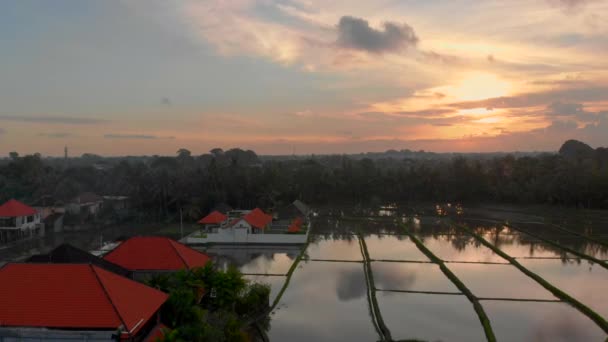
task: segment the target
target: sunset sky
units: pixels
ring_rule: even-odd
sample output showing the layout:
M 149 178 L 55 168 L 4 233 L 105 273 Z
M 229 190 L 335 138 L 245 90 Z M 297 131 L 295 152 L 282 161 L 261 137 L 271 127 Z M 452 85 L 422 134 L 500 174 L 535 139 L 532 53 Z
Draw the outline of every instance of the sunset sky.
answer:
M 10 0 L 0 2 L 0 156 L 11 152 L 61 155 L 66 144 L 73 156 L 87 152 L 108 155 L 174 154 L 181 146 L 199 155 L 215 147 L 252 149 L 261 154 L 346 153 L 406 149 L 442 152 L 555 151 L 565 139 L 576 138 L 596 147 L 608 145 L 608 0 L 352 0 L 338 1 L 316 0 L 69 0 Z

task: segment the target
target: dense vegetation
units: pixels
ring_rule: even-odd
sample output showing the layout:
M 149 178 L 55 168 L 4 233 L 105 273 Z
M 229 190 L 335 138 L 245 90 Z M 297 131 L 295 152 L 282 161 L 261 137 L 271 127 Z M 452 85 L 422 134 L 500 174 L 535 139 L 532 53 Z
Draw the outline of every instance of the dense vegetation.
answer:
M 190 270 L 184 270 L 176 273 L 156 276 L 148 280 L 147 284 L 169 294 L 169 299 L 163 306 L 161 310 L 161 318 L 168 328 L 162 341 L 167 342 L 188 341 L 192 342 L 203 341 L 215 341 L 238 342 L 251 340 L 247 332 L 252 323 L 263 323 L 264 329 L 268 329 L 268 319 L 270 286 L 246 281 L 238 270 L 233 268 L 223 271 L 215 269 L 209 264 L 207 267 Z
M 234 207 L 248 208 L 259 206 L 267 208 L 290 202 L 297 198 L 313 204 L 337 203 L 360 204 L 417 201 L 435 201 L 488 202 L 554 204 L 593 208 L 608 208 L 608 149 L 602 148 L 595 150 L 580 142 L 568 141 L 557 154 L 513 155 L 452 155 L 448 158 L 422 152 L 403 154 L 388 153 L 372 158 L 342 155 L 274 158 L 258 157 L 253 151 L 213 149 L 209 154 L 194 156 L 187 150 L 180 150 L 175 157 L 140 157 L 104 158 L 90 154 L 67 160 L 30 155 L 21 157 L 14 153 L 0 165 L 0 202 L 12 197 L 30 202 L 44 195 L 51 195 L 65 202 L 85 190 L 104 195 L 125 195 L 130 197 L 133 210 L 141 220 L 174 220 L 181 207 L 186 218 L 195 219 L 222 201 Z

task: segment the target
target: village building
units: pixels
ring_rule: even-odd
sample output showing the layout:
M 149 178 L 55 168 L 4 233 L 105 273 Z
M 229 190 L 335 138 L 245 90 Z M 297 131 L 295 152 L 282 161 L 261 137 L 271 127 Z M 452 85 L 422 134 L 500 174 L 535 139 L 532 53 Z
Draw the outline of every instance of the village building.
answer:
M 40 215 L 37 210 L 19 201 L 12 199 L 0 206 L 0 243 L 5 243 L 25 238 L 42 235 L 44 234 L 44 228 L 42 224 Z
M 30 205 L 37 210 L 40 215 L 42 221 L 44 225 L 45 233 L 52 232 L 59 232 L 63 231 L 64 216 L 65 212 L 65 207 L 63 203 L 52 196 L 48 195 L 41 197 Z
M 44 219 L 50 215 L 57 213 L 65 213 L 65 205 L 59 200 L 50 195 L 46 195 L 37 199 L 35 202 L 31 203 L 31 206 L 36 209 L 39 213 L 42 219 Z
M 70 201 L 69 202 L 66 207 L 68 212 L 75 215 L 87 215 L 96 216 L 101 210 L 103 206 L 104 201 L 103 197 L 100 196 L 91 192 L 86 192 L 77 196 Z
M 75 247 L 69 244 L 65 243 L 60 245 L 48 253 L 35 255 L 28 258 L 26 262 L 31 263 L 41 263 L 64 264 L 91 264 L 106 270 L 125 277 L 131 277 L 131 272 L 128 270 L 122 267 L 104 259 L 94 255 L 84 250 Z
M 217 232 L 217 229 L 228 220 L 228 216 L 223 213 L 219 211 L 215 210 L 200 220 L 199 219 L 198 224 L 203 225 L 203 226 L 207 232 Z
M 159 310 L 168 298 L 167 294 L 93 265 L 81 264 L 25 264 L 9 263 L 0 268 L 0 341 L 100 341 L 153 341 L 159 330 Z
M 134 279 L 142 280 L 148 277 L 159 273 L 172 272 L 184 269 L 190 269 L 206 266 L 211 260 L 209 256 L 182 244 L 169 238 L 161 237 L 142 237 L 133 237 L 121 243 L 114 249 L 104 256 L 104 260 L 111 262 L 124 268 L 132 272 Z
M 111 208 L 113 211 L 118 212 L 126 212 L 129 208 L 130 206 L 129 201 L 129 197 L 127 196 L 102 196 L 103 200 L 103 206 L 106 207 Z
M 285 217 L 290 217 L 282 220 L 274 220 L 273 216 L 266 213 L 259 208 L 251 210 L 233 210 L 224 215 L 217 211 L 213 211 L 198 222 L 204 227 L 202 231 L 196 232 L 183 239 L 184 243 L 193 245 L 218 244 L 302 244 L 306 242 L 308 234 L 308 228 L 307 224 L 309 212 L 301 210 L 293 204 L 286 212 Z

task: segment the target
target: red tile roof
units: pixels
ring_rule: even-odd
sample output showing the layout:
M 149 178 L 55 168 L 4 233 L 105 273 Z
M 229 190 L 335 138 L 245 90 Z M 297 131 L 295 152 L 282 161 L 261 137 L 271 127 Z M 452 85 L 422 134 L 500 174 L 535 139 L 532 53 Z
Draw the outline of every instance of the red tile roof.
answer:
M 272 222 L 272 216 L 265 214 L 261 209 L 257 208 L 256 208 L 243 217 L 248 223 L 254 227 L 261 229 L 264 229 L 268 224 Z
M 227 220 L 227 216 L 223 214 L 218 211 L 213 211 L 198 222 L 200 224 L 218 224 L 223 222 Z
M 133 237 L 123 242 L 115 249 L 106 255 L 104 259 L 130 270 L 178 270 L 187 268 L 204 267 L 210 260 L 209 256 L 188 247 L 169 238 L 161 237 Z
M 0 217 L 14 217 L 29 216 L 34 215 L 38 212 L 33 208 L 28 206 L 16 200 L 12 199 L 5 203 L 0 206 Z
M 73 329 L 103 329 L 114 330 L 122 326 L 134 336 L 156 313 L 160 307 L 168 298 L 167 294 L 139 283 L 94 266 L 85 264 L 8 264 L 0 269 L 0 326 L 23 327 L 39 327 Z
M 288 229 L 288 232 L 292 233 L 296 233 L 300 231 L 302 223 L 303 223 L 301 218 L 297 217 L 299 218 L 294 219 Z

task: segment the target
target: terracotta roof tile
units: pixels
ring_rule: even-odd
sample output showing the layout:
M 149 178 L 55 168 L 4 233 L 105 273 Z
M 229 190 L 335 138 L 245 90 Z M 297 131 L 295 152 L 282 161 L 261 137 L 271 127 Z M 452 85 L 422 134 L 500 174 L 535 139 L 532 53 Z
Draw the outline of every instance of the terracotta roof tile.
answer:
M 272 216 L 265 214 L 261 209 L 257 208 L 256 208 L 243 217 L 248 223 L 254 227 L 261 229 L 263 229 L 269 224 L 272 222 Z
M 218 211 L 213 211 L 198 222 L 200 224 L 218 224 L 223 222 L 227 220 L 227 216 L 223 214 Z
M 61 328 L 76 329 L 106 329 L 113 330 L 123 325 L 134 334 L 153 316 L 169 296 L 157 290 L 91 265 L 81 264 L 8 264 L 0 269 L 0 326 Z
M 29 216 L 34 215 L 38 212 L 35 209 L 24 204 L 23 203 L 13 199 L 11 199 L 5 203 L 0 206 L 0 217 L 14 217 Z
M 115 249 L 106 255 L 104 259 L 130 270 L 176 270 L 203 266 L 211 259 L 207 255 L 192 249 L 171 239 L 163 237 L 133 237 L 123 242 Z

